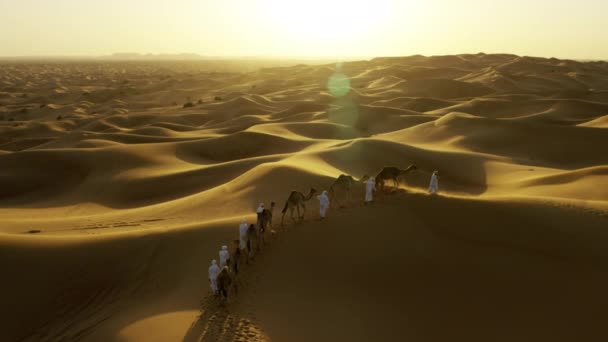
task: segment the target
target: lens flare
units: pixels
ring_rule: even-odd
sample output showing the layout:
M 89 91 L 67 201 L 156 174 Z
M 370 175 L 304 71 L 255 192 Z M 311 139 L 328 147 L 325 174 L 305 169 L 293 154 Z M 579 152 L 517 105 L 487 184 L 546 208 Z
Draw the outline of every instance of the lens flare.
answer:
M 342 97 L 346 95 L 350 92 L 350 85 L 351 87 L 350 79 L 345 74 L 337 72 L 331 75 L 327 83 L 327 88 L 331 94 L 335 97 Z

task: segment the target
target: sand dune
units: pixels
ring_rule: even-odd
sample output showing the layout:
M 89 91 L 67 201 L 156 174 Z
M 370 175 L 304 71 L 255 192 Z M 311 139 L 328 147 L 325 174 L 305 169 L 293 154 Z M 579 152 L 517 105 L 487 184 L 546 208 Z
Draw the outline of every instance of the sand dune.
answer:
M 89 341 L 253 341 L 370 340 L 471 341 L 514 340 L 545 341 L 597 340 L 603 331 L 608 243 L 608 157 L 602 150 L 608 143 L 608 63 L 469 53 L 456 56 L 419 56 L 382 58 L 338 64 L 267 67 L 252 71 L 250 66 L 211 67 L 203 62 L 4 62 L 0 72 L 0 268 L 7 270 L 0 296 L 7 309 L 2 341 L 80 340 Z M 242 292 L 227 305 L 220 305 L 209 294 L 205 270 L 221 245 L 236 239 L 238 222 L 245 217 L 253 222 L 257 203 L 276 201 L 275 224 L 279 234 L 242 276 Z M 383 195 L 370 207 L 361 206 L 362 184 L 355 188 L 355 199 L 339 210 L 332 207 L 328 221 L 316 223 L 318 205 L 315 199 L 307 204 L 306 222 L 278 229 L 283 202 L 291 190 L 327 189 L 339 174 L 375 175 L 385 166 L 407 167 L 413 163 L 418 169 L 400 179 L 400 191 Z M 432 170 L 440 170 L 440 197 L 424 195 Z M 328 89 L 330 76 L 341 73 L 344 83 Z
M 589 127 L 604 128 L 608 128 L 608 114 L 603 116 L 595 119 L 581 124 L 578 126 Z

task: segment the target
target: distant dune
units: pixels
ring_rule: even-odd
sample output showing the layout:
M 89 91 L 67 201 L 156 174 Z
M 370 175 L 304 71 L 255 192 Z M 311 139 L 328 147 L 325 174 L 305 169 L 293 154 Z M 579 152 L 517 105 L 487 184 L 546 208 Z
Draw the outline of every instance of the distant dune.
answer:
M 5 311 L 2 341 L 82 340 L 87 341 L 342 341 L 448 341 L 594 341 L 604 334 L 608 261 L 608 110 L 608 64 L 507 55 L 408 56 L 316 65 L 287 61 L 200 61 L 200 55 L 155 56 L 123 54 L 99 61 L 2 61 L 0 72 L 0 267 L 5 273 L 0 294 Z M 279 235 L 243 275 L 240 294 L 225 307 L 209 296 L 206 269 L 221 245 L 236 239 L 238 223 L 245 217 L 252 223 L 258 202 L 277 202 L 274 225 Z M 327 189 L 340 174 L 375 175 L 385 166 L 405 167 L 415 163 L 419 169 L 403 177 L 397 193 L 381 195 L 371 207 L 362 206 L 362 186 L 355 188 L 355 198 L 342 209 L 332 208 L 328 220 L 318 224 L 318 200 L 307 203 L 306 223 L 278 228 L 283 204 L 291 190 Z M 425 194 L 432 170 L 440 170 L 440 197 Z M 328 89 L 329 79 L 339 72 L 341 81 Z

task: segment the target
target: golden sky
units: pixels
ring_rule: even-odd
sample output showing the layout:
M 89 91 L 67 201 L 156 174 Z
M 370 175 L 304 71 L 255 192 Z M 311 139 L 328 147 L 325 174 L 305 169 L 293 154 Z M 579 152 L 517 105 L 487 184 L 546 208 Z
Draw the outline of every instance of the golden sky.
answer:
M 485 52 L 490 53 L 503 52 L 537 56 L 589 59 L 608 59 L 608 0 L 368 0 L 103 0 L 22 0 L 16 1 L 0 0 L 0 56 L 71 55 L 106 55 L 119 52 L 158 53 L 194 53 L 216 56 L 370 57 L 420 54 L 427 55 Z

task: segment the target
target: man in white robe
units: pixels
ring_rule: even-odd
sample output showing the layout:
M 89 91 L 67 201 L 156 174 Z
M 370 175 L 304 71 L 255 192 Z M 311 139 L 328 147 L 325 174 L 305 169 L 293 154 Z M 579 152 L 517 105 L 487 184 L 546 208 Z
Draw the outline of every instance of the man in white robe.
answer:
M 220 262 L 220 268 L 223 268 L 227 266 L 227 263 L 230 256 L 229 253 L 228 249 L 226 245 L 225 246 L 224 244 L 219 252 Z
M 370 177 L 366 183 L 365 203 L 366 204 L 367 204 L 373 200 L 373 193 L 375 190 L 375 179 L 374 177 Z
M 317 196 L 320 202 L 320 214 L 321 220 L 325 219 L 326 213 L 330 203 L 328 198 L 327 191 L 323 191 L 321 195 Z
M 217 277 L 220 271 L 220 269 L 217 264 L 217 260 L 212 260 L 211 265 L 208 270 L 210 285 L 214 295 L 216 295 L 218 291 L 217 286 Z
M 438 175 L 437 177 L 438 171 L 434 171 L 431 177 L 430 184 L 428 190 L 429 193 L 433 194 L 437 194 L 438 192 Z
M 248 225 L 246 220 L 243 220 L 240 225 L 239 228 L 239 248 L 244 251 L 247 247 L 247 233 Z

